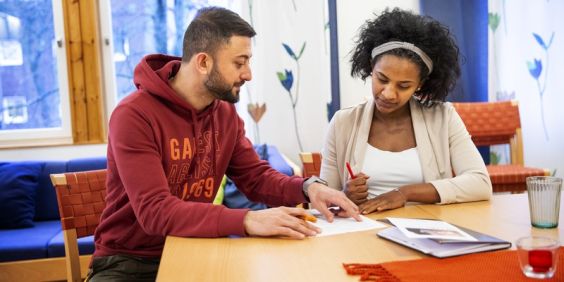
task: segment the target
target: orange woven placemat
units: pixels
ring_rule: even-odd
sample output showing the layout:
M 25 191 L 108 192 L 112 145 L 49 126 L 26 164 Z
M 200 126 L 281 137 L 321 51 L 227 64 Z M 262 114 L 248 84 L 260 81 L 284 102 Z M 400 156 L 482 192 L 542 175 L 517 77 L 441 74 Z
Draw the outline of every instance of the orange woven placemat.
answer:
M 416 281 L 420 282 L 431 281 L 436 282 L 447 281 L 538 281 L 538 280 L 525 277 L 521 271 L 516 251 L 512 250 L 501 251 L 475 254 L 443 259 L 429 258 L 405 261 L 400 261 L 377 264 L 343 264 L 348 273 L 354 275 L 360 275 L 360 281 Z M 556 272 L 553 278 L 543 281 L 564 281 L 564 248 L 560 247 L 558 251 L 558 263 Z

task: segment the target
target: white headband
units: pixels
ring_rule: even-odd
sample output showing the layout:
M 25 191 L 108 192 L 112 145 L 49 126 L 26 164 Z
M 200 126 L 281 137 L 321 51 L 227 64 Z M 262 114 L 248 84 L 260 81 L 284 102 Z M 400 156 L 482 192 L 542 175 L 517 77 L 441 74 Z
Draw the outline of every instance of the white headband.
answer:
M 429 56 L 419 48 L 412 43 L 396 41 L 392 41 L 379 45 L 372 49 L 371 56 L 372 60 L 378 55 L 391 50 L 399 48 L 409 50 L 417 54 L 422 60 L 429 70 L 429 75 L 433 69 L 433 63 Z

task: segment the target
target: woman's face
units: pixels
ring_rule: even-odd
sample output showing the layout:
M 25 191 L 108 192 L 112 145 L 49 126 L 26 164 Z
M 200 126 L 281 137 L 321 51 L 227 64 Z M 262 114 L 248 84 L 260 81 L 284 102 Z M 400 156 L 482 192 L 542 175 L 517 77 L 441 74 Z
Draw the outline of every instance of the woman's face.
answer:
M 408 102 L 411 97 L 420 86 L 420 71 L 419 67 L 408 59 L 392 55 L 383 55 L 376 63 L 372 72 L 372 89 L 375 105 L 378 111 L 383 114 L 389 114 L 403 108 Z

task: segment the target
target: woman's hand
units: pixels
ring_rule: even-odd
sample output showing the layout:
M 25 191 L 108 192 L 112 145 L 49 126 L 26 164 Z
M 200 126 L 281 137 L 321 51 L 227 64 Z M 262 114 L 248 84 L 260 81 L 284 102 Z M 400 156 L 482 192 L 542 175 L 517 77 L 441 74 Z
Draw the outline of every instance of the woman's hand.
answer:
M 354 179 L 349 179 L 346 184 L 346 188 L 344 192 L 345 192 L 346 196 L 357 205 L 359 205 L 367 201 L 368 191 L 367 181 L 369 177 L 363 173 L 359 172 Z
M 368 214 L 377 211 L 381 211 L 403 207 L 407 201 L 407 197 L 397 187 L 396 189 L 378 196 L 359 205 L 359 207 L 361 214 Z

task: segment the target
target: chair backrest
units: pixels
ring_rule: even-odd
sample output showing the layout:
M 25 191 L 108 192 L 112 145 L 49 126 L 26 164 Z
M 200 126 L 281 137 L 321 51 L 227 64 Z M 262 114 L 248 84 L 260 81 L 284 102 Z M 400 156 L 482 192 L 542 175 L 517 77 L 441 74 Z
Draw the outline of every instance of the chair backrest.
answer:
M 303 177 L 318 176 L 320 175 L 321 159 L 321 154 L 318 152 L 301 152 L 300 154 L 300 158 L 302 162 L 303 166 Z
M 475 102 L 453 103 L 456 110 L 462 119 L 476 146 L 481 146 L 503 144 L 509 144 L 511 152 L 511 163 L 516 164 L 523 165 L 523 150 L 520 118 L 518 104 L 516 101 L 504 101 L 502 102 Z
M 79 256 L 77 239 L 83 237 L 93 235 L 105 206 L 106 186 L 106 169 L 98 170 L 57 174 L 51 174 L 51 179 L 56 191 L 65 244 L 65 256 L 68 281 L 82 281 L 81 276 Z

